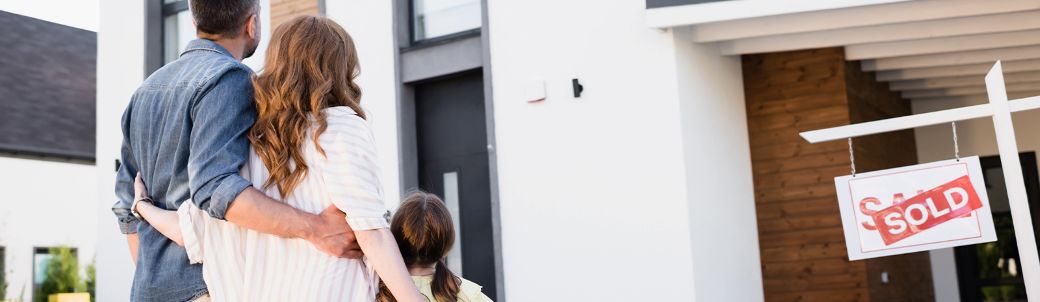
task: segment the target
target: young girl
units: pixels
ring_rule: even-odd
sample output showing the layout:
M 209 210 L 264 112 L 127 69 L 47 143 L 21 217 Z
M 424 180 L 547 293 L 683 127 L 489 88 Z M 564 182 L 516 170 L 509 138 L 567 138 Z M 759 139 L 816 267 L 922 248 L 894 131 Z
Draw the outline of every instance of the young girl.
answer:
M 450 250 L 454 242 L 454 227 L 451 215 L 441 199 L 432 193 L 418 192 L 412 194 L 405 199 L 393 217 L 390 229 L 400 248 L 401 253 L 413 281 L 420 291 L 429 301 L 440 302 L 490 302 L 493 301 L 481 292 L 481 286 L 455 275 L 448 269 L 443 260 Z M 396 301 L 384 285 L 380 283 L 380 292 L 377 301 L 384 302 Z

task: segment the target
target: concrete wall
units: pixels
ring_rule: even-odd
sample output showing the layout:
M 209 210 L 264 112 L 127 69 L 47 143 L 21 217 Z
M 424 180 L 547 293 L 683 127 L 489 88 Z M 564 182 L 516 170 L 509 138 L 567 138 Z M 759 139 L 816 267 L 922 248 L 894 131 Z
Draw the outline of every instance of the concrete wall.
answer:
M 958 139 L 961 156 L 997 156 L 996 140 L 992 120 L 987 118 L 957 122 Z M 923 163 L 953 158 L 953 147 L 951 126 L 947 124 L 919 128 L 915 130 L 919 161 Z M 934 284 L 936 291 L 936 301 L 945 302 L 960 302 L 953 248 L 931 251 Z M 1036 135 L 1035 129 L 1040 129 L 1040 111 L 1032 110 L 1013 114 L 1013 122 L 1020 152 L 1040 151 L 1040 136 Z M 921 113 L 981 104 L 977 102 L 942 100 L 933 101 L 914 101 L 913 106 L 914 113 Z M 985 83 L 980 75 L 979 84 Z M 1023 96 L 1011 95 L 1012 99 Z
M 6 298 L 18 299 L 24 287 L 25 298 L 30 300 L 33 291 L 32 280 L 34 265 L 33 255 L 35 247 L 47 247 L 68 246 L 76 248 L 82 270 L 94 259 L 97 234 L 93 231 L 97 223 L 96 216 L 92 215 L 94 207 L 91 196 L 96 186 L 93 180 L 94 165 L 7 157 L 0 157 L 0 181 L 3 185 L 4 198 L 0 198 L 0 246 L 5 248 L 5 267 L 8 285 Z

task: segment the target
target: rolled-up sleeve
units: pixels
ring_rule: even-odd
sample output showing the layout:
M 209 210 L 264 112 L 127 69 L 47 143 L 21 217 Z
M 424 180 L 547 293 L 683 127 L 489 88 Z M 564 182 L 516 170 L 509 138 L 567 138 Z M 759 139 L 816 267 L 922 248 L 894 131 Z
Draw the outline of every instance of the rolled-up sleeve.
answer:
M 223 220 L 230 203 L 251 184 L 239 174 L 240 168 L 248 162 L 249 152 L 249 143 L 247 135 L 256 118 L 250 72 L 244 69 L 233 69 L 223 74 L 212 86 L 203 88 L 197 101 L 192 110 L 192 126 L 190 142 L 190 154 L 188 162 L 189 184 L 193 203 L 212 217 Z
M 327 162 L 322 172 L 333 204 L 346 213 L 348 223 L 353 230 L 366 230 L 387 228 L 388 224 L 385 218 L 386 210 L 380 177 L 380 170 L 377 161 L 375 144 L 372 133 L 366 122 L 356 117 L 349 117 L 345 119 L 330 119 L 328 128 L 319 140 L 326 154 Z
M 129 133 L 130 115 L 132 108 L 131 104 L 124 112 L 121 123 L 123 138 L 121 149 L 120 164 L 117 170 L 115 189 L 117 200 L 112 207 L 112 211 L 116 215 L 121 233 L 126 234 L 136 234 L 138 231 L 137 227 L 139 220 L 132 214 L 130 210 L 134 197 L 134 183 L 136 174 L 138 170 L 136 162 L 134 159 L 128 137 Z

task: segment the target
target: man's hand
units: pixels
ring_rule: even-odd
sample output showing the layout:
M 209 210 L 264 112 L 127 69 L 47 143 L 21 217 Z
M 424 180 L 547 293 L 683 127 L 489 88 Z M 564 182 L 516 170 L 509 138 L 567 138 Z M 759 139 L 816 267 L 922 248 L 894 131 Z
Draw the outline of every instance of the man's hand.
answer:
M 356 259 L 363 255 L 352 230 L 345 220 L 345 214 L 333 205 L 317 215 L 294 208 L 285 203 L 274 200 L 254 188 L 250 187 L 240 193 L 229 207 L 225 216 L 228 221 L 237 225 L 263 233 L 289 238 L 296 238 L 305 239 L 321 251 L 336 257 Z
M 345 214 L 334 205 L 331 205 L 320 213 L 312 224 L 309 232 L 309 236 L 305 239 L 322 251 L 330 255 L 341 258 L 347 258 L 354 259 L 361 258 L 363 254 L 357 242 L 353 231 L 347 222 Z

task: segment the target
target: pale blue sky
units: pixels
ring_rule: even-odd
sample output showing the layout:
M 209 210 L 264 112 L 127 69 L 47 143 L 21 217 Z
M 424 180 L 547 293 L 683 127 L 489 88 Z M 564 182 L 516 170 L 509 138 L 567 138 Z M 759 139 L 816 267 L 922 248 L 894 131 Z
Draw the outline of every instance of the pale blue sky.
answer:
M 92 31 L 97 31 L 99 20 L 99 0 L 0 0 L 0 10 L 27 16 L 60 24 Z

